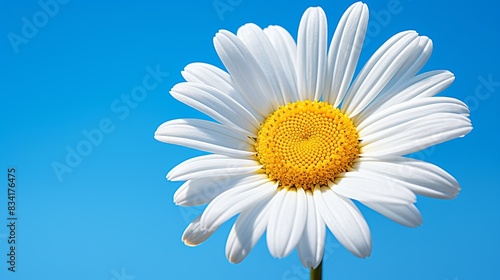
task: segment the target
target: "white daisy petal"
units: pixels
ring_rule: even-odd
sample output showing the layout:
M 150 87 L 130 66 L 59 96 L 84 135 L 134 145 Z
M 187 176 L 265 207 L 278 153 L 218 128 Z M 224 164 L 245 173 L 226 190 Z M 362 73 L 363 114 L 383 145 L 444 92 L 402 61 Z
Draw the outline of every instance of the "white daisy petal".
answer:
M 270 41 L 273 46 L 275 50 L 275 54 L 281 63 L 286 81 L 284 81 L 288 83 L 289 87 L 287 94 L 288 96 L 288 102 L 294 102 L 300 99 L 298 94 L 297 87 L 297 74 L 296 70 L 297 58 L 297 47 L 295 42 L 293 38 L 288 31 L 283 28 L 279 26 L 270 26 L 266 28 L 265 27 L 264 32 Z
M 322 100 L 329 102 L 336 108 L 340 104 L 348 88 L 353 77 L 362 47 L 368 23 L 368 9 L 365 3 L 358 2 L 349 7 L 342 17 L 335 31 L 328 53 L 328 70 L 326 78 L 325 92 Z
M 448 71 L 431 71 L 419 75 L 407 80 L 406 82 L 392 88 L 382 96 L 378 97 L 371 103 L 368 106 L 365 110 L 353 118 L 356 123 L 360 123 L 379 110 L 391 107 L 391 106 L 414 99 L 434 96 L 448 87 L 454 80 L 454 75 Z
M 187 160 L 174 167 L 167 175 L 167 179 L 173 181 L 182 181 L 186 180 L 211 177 L 226 178 L 229 176 L 254 173 L 261 168 L 261 165 L 256 161 L 252 159 L 246 159 L 236 158 L 215 154 L 211 154 L 195 157 Z
M 339 196 L 328 187 L 316 187 L 313 194 L 315 203 L 324 221 L 330 230 L 341 244 L 352 253 L 357 256 L 363 258 L 369 256 L 371 252 L 371 237 L 369 227 L 358 209 L 351 200 Z
M 391 204 L 385 203 L 367 202 L 362 203 L 377 212 L 394 221 L 408 227 L 415 227 L 419 226 L 422 222 L 422 218 L 418 210 L 414 204 Z
M 231 76 L 227 73 L 221 69 L 217 67 L 207 63 L 195 62 L 187 65 L 181 73 L 184 78 L 187 82 L 191 82 L 204 84 L 218 89 L 231 95 L 231 97 L 235 98 L 234 94 L 235 92 L 232 83 Z
M 432 71 L 421 74 L 411 79 L 399 89 L 394 89 L 395 93 L 388 96 L 393 96 L 383 105 L 387 107 L 395 104 L 404 102 L 409 100 L 415 98 L 431 97 L 441 92 L 450 86 L 455 79 L 454 75 L 450 72 L 445 70 L 435 70 L 437 71 Z
M 182 241 L 188 246 L 196 246 L 202 243 L 210 237 L 218 228 L 213 228 L 210 230 L 202 229 L 200 225 L 200 217 L 202 216 L 198 216 L 185 230 L 182 236 Z
M 363 143 L 362 148 L 363 156 L 370 157 L 395 156 L 408 154 L 422 150 L 429 147 L 458 137 L 462 137 L 472 130 L 470 120 L 464 115 L 448 113 L 436 113 L 431 115 L 397 125 L 367 136 L 362 139 Z
M 265 178 L 264 175 L 239 175 L 239 176 L 199 178 L 187 181 L 177 189 L 174 195 L 174 203 L 181 206 L 195 206 L 207 204 L 220 194 L 240 184 L 249 183 L 253 181 L 256 182 Z
M 443 97 L 426 97 L 424 98 L 412 99 L 412 100 L 395 105 L 382 110 L 379 110 L 369 116 L 357 125 L 358 132 L 361 139 L 364 139 L 364 137 L 409 121 L 425 117 L 432 114 L 441 113 L 451 113 L 468 116 L 469 110 L 466 104 L 459 100 L 453 98 Z
M 381 159 L 360 158 L 358 162 L 354 167 L 361 172 L 368 173 L 377 174 L 391 179 L 417 194 L 436 198 L 449 199 L 456 197 L 461 188 L 455 178 L 445 171 L 437 166 L 426 162 L 414 159 L 401 157 L 386 157 Z
M 324 83 L 326 74 L 327 60 L 327 29 L 326 16 L 323 10 L 319 7 L 312 7 L 307 9 L 302 18 L 299 27 L 297 43 L 297 78 L 299 95 L 302 100 L 319 100 L 324 89 Z
M 417 45 L 409 54 L 406 60 L 402 65 L 399 70 L 395 73 L 393 77 L 380 93 L 361 112 L 354 117 L 355 121 L 361 120 L 370 115 L 389 99 L 412 84 L 408 82 L 414 81 L 414 77 L 416 74 L 424 65 L 430 57 L 432 50 L 432 41 L 427 37 L 421 36 Z
M 399 84 L 403 83 L 416 75 L 429 59 L 432 52 L 432 41 L 428 37 L 424 36 L 420 36 L 418 39 L 418 43 L 411 53 L 409 53 L 406 60 L 395 74 L 394 76 L 384 89 L 384 91 L 379 95 L 384 95 L 384 92 Z
M 391 80 L 405 62 L 408 56 L 420 42 L 417 33 L 412 31 L 406 32 L 402 32 L 394 36 L 385 43 L 376 52 L 369 60 L 359 73 L 345 97 L 343 102 L 342 109 L 348 116 L 353 117 L 362 111 L 384 88 Z
M 281 59 L 287 66 L 289 62 L 292 70 L 296 69 L 297 62 L 296 57 L 297 59 L 297 46 L 295 41 L 291 34 L 287 30 L 280 26 L 276 25 L 271 25 L 264 29 L 264 31 L 270 40 Z M 280 49 L 283 53 L 279 52 Z
M 175 119 L 162 124 L 155 133 L 155 139 L 162 142 L 179 145 L 196 149 L 203 151 L 238 157 L 246 157 L 255 154 L 253 144 L 249 138 L 230 129 L 222 125 L 207 121 L 194 119 Z
M 289 96 L 292 91 L 296 91 L 296 87 L 295 83 L 290 83 L 290 71 L 285 72 L 285 68 L 282 64 L 278 56 L 278 55 L 269 39 L 264 32 L 256 24 L 246 24 L 238 29 L 237 35 L 245 44 L 254 57 L 266 76 L 280 104 L 287 104 L 290 100 Z
M 315 268 L 319 265 L 323 258 L 326 232 L 326 227 L 320 213 L 317 211 L 312 192 L 306 191 L 307 203 L 307 216 L 306 223 L 302 237 L 297 246 L 299 256 L 303 265 L 308 268 Z
M 334 182 L 329 184 L 330 188 L 336 193 L 343 196 L 363 202 L 377 202 L 382 203 L 405 204 L 416 202 L 416 198 L 413 192 L 389 179 L 375 174 L 352 170 L 341 175 Z
M 230 218 L 261 201 L 272 197 L 276 192 L 277 184 L 266 179 L 249 182 L 230 189 L 218 196 L 210 202 L 201 217 L 201 229 L 211 230 L 218 227 Z
M 272 256 L 282 258 L 288 255 L 296 246 L 302 235 L 306 221 L 307 211 L 307 201 L 304 190 L 299 187 L 296 191 L 285 189 L 280 190 L 276 195 L 271 202 L 270 214 L 267 232 L 267 245 Z
M 217 89 L 203 84 L 189 82 L 185 83 L 180 83 L 174 86 L 170 92 L 173 97 L 187 105 L 192 107 L 205 114 L 211 117 L 215 120 L 225 125 L 231 126 L 248 136 L 255 137 L 255 133 L 260 127 L 259 121 L 248 111 L 241 105 L 225 93 Z
M 217 89 L 227 95 L 245 108 L 245 110 L 251 113 L 257 121 L 257 123 L 263 120 L 263 116 L 256 112 L 252 107 L 234 87 L 232 79 L 230 75 L 224 71 L 212 65 L 204 63 L 191 63 L 185 67 L 184 71 L 181 72 L 182 76 L 189 82 L 204 84 Z
M 259 113 L 263 116 L 267 116 L 279 107 L 279 103 L 276 95 L 265 74 L 251 53 L 242 41 L 236 35 L 224 30 L 220 30 L 214 38 L 214 46 L 219 56 L 232 78 L 237 89 L 243 94 L 246 101 Z
M 256 205 L 251 209 L 242 212 L 238 217 L 229 234 L 226 245 L 226 258 L 232 263 L 240 263 L 249 253 L 263 234 L 267 226 L 269 218 L 270 199 L 266 199 Z

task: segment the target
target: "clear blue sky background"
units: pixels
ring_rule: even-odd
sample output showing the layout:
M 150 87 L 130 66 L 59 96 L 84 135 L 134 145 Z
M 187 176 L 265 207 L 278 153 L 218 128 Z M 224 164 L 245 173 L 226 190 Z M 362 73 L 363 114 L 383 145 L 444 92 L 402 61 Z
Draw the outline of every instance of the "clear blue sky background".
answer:
M 177 163 L 200 152 L 158 142 L 153 139 L 154 130 L 164 121 L 179 117 L 204 118 L 201 114 L 173 100 L 167 91 L 181 80 L 180 71 L 190 62 L 200 61 L 222 66 L 212 46 L 212 37 L 220 28 L 235 32 L 243 23 L 254 22 L 263 27 L 272 24 L 282 25 L 295 36 L 301 15 L 307 7 L 321 5 L 328 15 L 330 37 L 342 13 L 353 2 L 312 0 L 288 1 L 281 0 L 159 1 L 101 1 L 61 0 L 57 6 L 42 7 L 48 0 L 0 1 L 0 65 L 1 123 L 0 176 L 3 180 L 0 193 L 0 279 L 68 279 L 85 280 L 136 279 L 306 279 L 307 270 L 303 269 L 295 252 L 283 260 L 273 259 L 267 251 L 265 240 L 261 240 L 243 263 L 236 266 L 227 262 L 224 252 L 225 241 L 232 223 L 227 223 L 208 241 L 196 248 L 188 248 L 179 240 L 184 229 L 201 210 L 176 207 L 172 201 L 173 193 L 180 184 L 166 181 L 165 174 Z M 498 182 L 500 81 L 500 6 L 497 1 L 480 0 L 465 4 L 455 1 L 367 0 L 371 14 L 370 31 L 360 61 L 365 62 L 376 48 L 396 32 L 413 29 L 434 40 L 434 53 L 424 70 L 449 69 L 456 75 L 456 81 L 443 95 L 459 98 L 469 104 L 474 129 L 467 137 L 440 145 L 413 156 L 442 166 L 458 179 L 463 189 L 458 198 L 448 202 L 419 197 L 417 205 L 423 214 L 424 224 L 414 230 L 394 223 L 366 208 L 361 209 L 369 223 L 373 238 L 372 257 L 359 259 L 348 253 L 329 233 L 324 268 L 324 279 L 500 279 L 499 261 L 500 239 L 500 187 Z M 7 170 L 10 166 L 17 169 L 17 260 L 15 273 L 7 271 Z M 230 5 L 230 9 L 218 14 L 213 3 Z M 68 166 L 58 174 L 53 168 L 59 164 Z M 149 72 L 159 72 L 155 79 L 148 78 Z M 78 149 L 84 155 L 77 157 L 72 153 Z M 87 142 L 87 135 L 93 136 L 93 143 Z

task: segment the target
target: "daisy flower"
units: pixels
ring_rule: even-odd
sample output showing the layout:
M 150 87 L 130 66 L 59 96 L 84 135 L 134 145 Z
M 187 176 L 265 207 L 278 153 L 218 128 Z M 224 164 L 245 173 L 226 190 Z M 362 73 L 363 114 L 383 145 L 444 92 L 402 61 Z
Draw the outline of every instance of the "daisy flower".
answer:
M 432 40 L 413 31 L 399 32 L 381 46 L 353 79 L 368 24 L 368 7 L 360 1 L 349 7 L 340 20 L 328 48 L 327 17 L 320 7 L 311 7 L 303 14 L 298 30 L 297 41 L 281 26 L 272 26 L 262 29 L 254 24 L 245 24 L 234 34 L 223 29 L 214 36 L 214 46 L 227 71 L 205 63 L 190 63 L 182 73 L 186 81 L 175 85 L 170 92 L 175 99 L 211 117 L 214 121 L 195 119 L 175 119 L 162 124 L 155 133 L 155 138 L 160 141 L 192 148 L 209 153 L 183 161 L 168 173 L 167 178 L 172 181 L 185 181 L 174 195 L 174 203 L 183 206 L 207 205 L 203 213 L 188 226 L 181 239 L 188 245 L 194 246 L 204 242 L 227 220 L 238 215 L 227 239 L 226 256 L 230 262 L 240 263 L 266 231 L 267 248 L 272 256 L 282 259 L 296 249 L 304 267 L 316 268 L 322 261 L 327 227 L 345 248 L 358 257 L 370 256 L 372 246 L 369 228 L 354 200 L 405 226 L 416 227 L 423 221 L 415 205 L 416 194 L 443 199 L 455 198 L 460 189 L 456 180 L 441 168 L 429 163 L 403 156 L 464 135 L 472 130 L 467 106 L 455 98 L 434 96 L 453 83 L 454 75 L 445 69 L 417 74 L 429 58 L 432 50 Z

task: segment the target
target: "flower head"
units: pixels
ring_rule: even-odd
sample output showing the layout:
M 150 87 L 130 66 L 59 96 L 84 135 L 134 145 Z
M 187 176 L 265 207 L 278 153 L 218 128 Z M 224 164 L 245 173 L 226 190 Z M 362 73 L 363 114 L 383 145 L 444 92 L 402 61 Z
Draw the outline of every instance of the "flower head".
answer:
M 423 221 L 415 205 L 416 194 L 447 199 L 455 197 L 460 189 L 456 180 L 442 169 L 432 164 L 403 156 L 442 142 L 463 136 L 472 129 L 466 104 L 453 98 L 433 96 L 449 86 L 455 78 L 449 71 L 434 71 L 417 74 L 429 58 L 432 50 L 431 40 L 412 31 L 399 32 L 380 47 L 352 81 L 365 35 L 368 21 L 368 7 L 359 1 L 349 7 L 342 17 L 327 51 L 327 23 L 324 11 L 320 7 L 307 9 L 301 20 L 296 43 L 286 30 L 276 25 L 263 29 L 253 24 L 243 25 L 236 34 L 223 30 L 216 34 L 213 45 L 228 72 L 208 64 L 196 63 L 188 65 L 182 73 L 187 82 L 177 84 L 170 90 L 173 97 L 213 118 L 216 122 L 194 119 L 177 119 L 161 124 L 154 137 L 160 141 L 193 148 L 210 153 L 183 161 L 170 171 L 166 178 L 175 181 L 186 181 L 174 195 L 175 204 L 186 206 L 208 204 L 204 212 L 190 224 L 183 234 L 183 241 L 189 245 L 197 245 L 203 242 L 227 220 L 239 214 L 227 240 L 226 255 L 231 262 L 238 263 L 244 259 L 265 231 L 269 252 L 275 257 L 285 257 L 296 247 L 304 266 L 315 268 L 322 260 L 327 227 L 342 245 L 358 257 L 367 257 L 371 251 L 371 236 L 367 223 L 352 200 L 356 200 L 390 219 L 409 227 L 416 227 Z

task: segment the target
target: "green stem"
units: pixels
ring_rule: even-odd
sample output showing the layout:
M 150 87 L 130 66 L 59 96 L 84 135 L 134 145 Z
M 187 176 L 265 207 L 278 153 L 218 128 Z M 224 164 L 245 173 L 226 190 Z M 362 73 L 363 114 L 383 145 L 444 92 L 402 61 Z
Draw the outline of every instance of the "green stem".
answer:
M 318 267 L 310 270 L 310 280 L 321 280 L 322 278 L 322 261 L 321 261 Z

